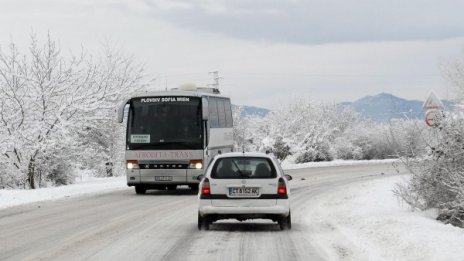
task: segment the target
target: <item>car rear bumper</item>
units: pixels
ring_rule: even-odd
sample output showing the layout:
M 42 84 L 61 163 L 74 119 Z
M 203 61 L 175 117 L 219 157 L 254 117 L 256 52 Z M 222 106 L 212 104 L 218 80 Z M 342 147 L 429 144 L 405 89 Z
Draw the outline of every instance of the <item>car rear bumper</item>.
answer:
M 290 212 L 290 206 L 288 200 L 277 200 L 276 205 L 270 206 L 212 206 L 211 200 L 200 200 L 199 212 L 201 216 L 207 215 L 218 214 L 223 215 L 246 214 L 265 214 L 287 216 Z

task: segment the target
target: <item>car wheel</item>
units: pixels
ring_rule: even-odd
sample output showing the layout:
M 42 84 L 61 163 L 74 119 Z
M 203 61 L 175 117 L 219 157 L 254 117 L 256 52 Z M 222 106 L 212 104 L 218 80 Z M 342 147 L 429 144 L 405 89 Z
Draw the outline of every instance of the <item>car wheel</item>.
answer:
M 146 187 L 141 185 L 136 185 L 135 188 L 136 194 L 145 194 L 146 192 Z
M 203 223 L 202 218 L 198 212 L 198 230 L 202 230 L 202 221 Z
M 289 213 L 290 214 L 286 217 L 282 217 L 279 221 L 279 225 L 281 230 L 290 230 L 291 228 L 291 214 Z
M 291 216 L 290 212 L 287 218 L 286 217 L 286 221 L 287 229 L 289 229 L 290 230 L 292 226 L 291 220 Z
M 200 230 L 204 229 L 205 230 L 209 230 L 209 228 L 210 222 L 208 216 L 201 217 L 201 216 L 198 212 L 198 229 Z

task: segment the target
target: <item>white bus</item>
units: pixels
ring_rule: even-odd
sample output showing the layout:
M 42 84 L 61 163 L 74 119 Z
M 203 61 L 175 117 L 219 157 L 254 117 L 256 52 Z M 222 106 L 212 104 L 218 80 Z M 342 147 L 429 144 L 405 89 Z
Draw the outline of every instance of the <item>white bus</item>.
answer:
M 175 189 L 179 185 L 188 185 L 192 189 L 198 189 L 198 176 L 203 174 L 210 160 L 217 154 L 233 151 L 233 123 L 230 99 L 221 95 L 217 89 L 207 88 L 196 88 L 192 90 L 173 90 L 135 95 L 123 102 L 118 111 L 118 120 L 121 124 L 124 120 L 125 110 L 127 113 L 126 149 L 125 154 L 127 182 L 128 186 L 134 186 L 137 194 L 144 194 L 147 189 Z

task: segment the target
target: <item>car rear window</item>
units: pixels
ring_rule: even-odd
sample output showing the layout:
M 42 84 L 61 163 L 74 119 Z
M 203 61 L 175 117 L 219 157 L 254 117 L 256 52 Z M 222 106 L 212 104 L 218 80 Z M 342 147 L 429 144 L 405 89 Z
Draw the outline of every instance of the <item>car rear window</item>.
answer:
M 216 161 L 213 167 L 211 174 L 211 178 L 220 179 L 266 179 L 277 178 L 276 170 L 271 160 L 266 158 L 254 157 L 230 157 L 228 158 L 221 158 Z

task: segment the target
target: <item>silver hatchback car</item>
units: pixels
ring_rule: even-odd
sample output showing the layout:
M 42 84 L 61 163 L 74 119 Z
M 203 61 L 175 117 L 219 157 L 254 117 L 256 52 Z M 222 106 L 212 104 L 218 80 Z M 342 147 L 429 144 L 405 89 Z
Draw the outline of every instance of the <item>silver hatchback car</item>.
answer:
M 249 219 L 270 219 L 279 224 L 282 230 L 291 228 L 291 215 L 289 198 L 290 192 L 287 182 L 293 178 L 289 175 L 285 175 L 278 161 L 273 157 L 269 155 L 260 153 L 227 153 L 215 157 L 207 168 L 205 175 L 198 176 L 201 180 L 199 189 L 198 228 L 208 230 L 211 223 L 223 219 L 235 219 L 242 221 Z

